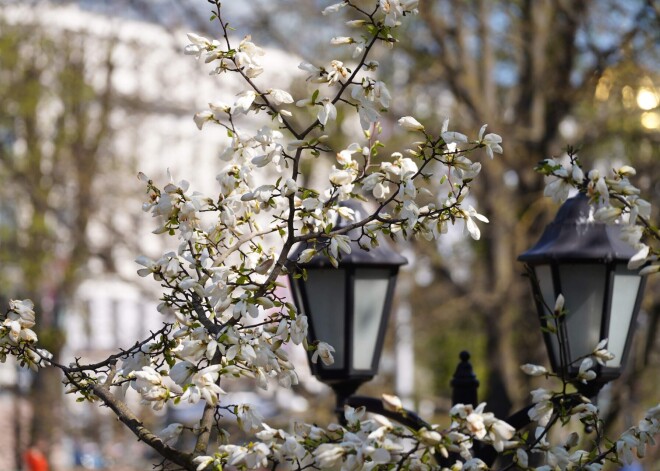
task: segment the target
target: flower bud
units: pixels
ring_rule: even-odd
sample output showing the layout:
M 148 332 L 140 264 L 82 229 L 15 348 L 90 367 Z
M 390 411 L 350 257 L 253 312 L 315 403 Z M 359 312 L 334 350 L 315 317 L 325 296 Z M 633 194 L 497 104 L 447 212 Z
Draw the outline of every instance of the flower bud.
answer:
M 636 175 L 636 171 L 633 167 L 626 165 L 624 165 L 615 172 L 623 177 L 628 177 Z
M 398 124 L 408 131 L 423 131 L 425 127 L 414 118 L 410 116 L 406 116 L 398 119 Z

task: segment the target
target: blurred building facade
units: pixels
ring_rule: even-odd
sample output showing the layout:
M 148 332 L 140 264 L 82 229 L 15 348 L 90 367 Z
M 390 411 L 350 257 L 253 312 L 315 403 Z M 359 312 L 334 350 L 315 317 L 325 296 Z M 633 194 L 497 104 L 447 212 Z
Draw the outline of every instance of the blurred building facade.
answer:
M 141 211 L 143 184 L 134 177 L 140 170 L 159 182 L 166 181 L 168 171 L 176 181 L 187 179 L 198 190 L 212 195 L 216 175 L 224 164 L 217 158 L 229 140 L 222 128 L 198 130 L 192 118 L 194 112 L 208 107 L 208 102 L 216 100 L 230 101 L 243 87 L 242 83 L 210 75 L 208 66 L 182 53 L 187 40 L 184 31 L 171 31 L 156 23 L 115 17 L 86 10 L 76 3 L 60 6 L 43 3 L 38 7 L 15 3 L 0 7 L 0 21 L 15 28 L 36 28 L 56 43 L 64 37 L 81 42 L 85 51 L 85 77 L 98 94 L 104 93 L 106 84 L 111 83 L 113 106 L 109 120 L 113 128 L 113 140 L 106 153 L 122 156 L 112 172 L 97 175 L 98 214 L 94 214 L 87 228 L 89 239 L 100 246 L 114 243 L 109 237 L 121 236 L 124 240 L 103 257 L 91 256 L 84 264 L 84 275 L 71 299 L 53 299 L 59 326 L 66 339 L 60 355 L 61 361 L 95 362 L 132 345 L 160 328 L 163 318 L 155 309 L 159 294 L 157 282 L 138 278 L 133 260 L 140 254 L 158 258 L 165 249 L 162 238 L 150 234 L 155 225 L 150 215 Z M 101 406 L 77 404 L 73 396 L 68 396 L 56 414 L 61 420 L 49 440 L 52 469 L 88 468 L 143 469 L 150 458 L 148 451 Z M 0 438 L 0 470 L 21 469 L 21 455 L 30 442 L 29 425 L 32 412 L 28 395 L 33 377 L 9 360 L 0 366 L 0 427 L 4 432 Z M 268 71 L 260 79 L 270 87 L 287 88 L 292 78 L 289 73 L 299 62 L 277 50 L 268 50 L 263 62 Z M 286 393 L 269 392 L 265 395 L 236 391 L 241 398 L 258 404 L 268 416 L 283 408 L 300 410 L 306 408 L 306 401 Z M 180 421 L 195 416 L 195 409 L 166 412 Z M 165 417 L 145 411 L 149 423 L 156 427 Z M 20 290 L 7 289 L 1 296 L 8 298 L 17 297 Z M 111 54 L 112 71 L 100 58 Z M 102 80 L 106 73 L 111 73 L 109 82 Z M 176 240 L 171 240 L 170 248 L 176 247 Z

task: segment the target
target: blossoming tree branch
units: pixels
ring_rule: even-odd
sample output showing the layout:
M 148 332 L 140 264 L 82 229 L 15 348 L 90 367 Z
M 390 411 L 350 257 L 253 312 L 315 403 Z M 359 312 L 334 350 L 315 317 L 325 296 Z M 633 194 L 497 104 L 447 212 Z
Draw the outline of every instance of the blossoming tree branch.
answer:
M 299 383 L 283 344 L 302 344 L 318 362 L 333 363 L 333 347 L 324 342 L 307 343 L 307 320 L 282 293 L 280 277 L 320 252 L 335 266 L 350 249 L 348 233 L 357 234 L 365 251 L 378 244 L 378 237 L 435 239 L 446 233 L 449 226 L 460 222 L 473 239 L 481 237 L 478 221 L 489 222 L 466 201 L 471 187 L 483 167 L 473 156 L 502 153 L 501 138 L 483 128 L 471 135 L 451 130 L 447 120 L 436 134 L 412 116 L 400 117 L 398 125 L 411 136 L 409 147 L 384 156 L 380 120 L 394 98 L 379 76 L 379 64 L 370 58 L 375 48 L 396 46 L 398 29 L 407 15 L 417 14 L 416 0 L 343 1 L 329 6 L 321 13 L 331 18 L 341 9 L 349 19 L 342 27 L 342 35 L 327 39 L 340 58 L 298 65 L 310 88 L 304 97 L 260 83 L 264 51 L 247 36 L 237 40 L 219 1 L 215 0 L 212 20 L 219 24 L 219 39 L 209 39 L 190 33 L 185 53 L 205 62 L 220 81 L 232 74 L 241 78 L 244 91 L 224 102 L 213 102 L 193 119 L 204 132 L 225 132 L 232 142 L 221 154 L 222 168 L 217 176 L 217 193 L 210 196 L 193 191 L 185 180 L 159 184 L 140 173 L 148 193 L 143 208 L 159 221 L 155 231 L 177 246 L 157 259 L 138 257 L 140 276 L 153 278 L 164 290 L 158 309 L 165 317 L 161 330 L 96 364 L 56 363 L 48 352 L 38 347 L 32 301 L 12 300 L 0 326 L 0 355 L 12 355 L 29 368 L 54 367 L 62 371 L 67 391 L 86 401 L 102 403 L 167 462 L 189 470 L 221 469 L 226 466 L 242 469 L 436 469 L 439 456 L 454 470 L 486 469 L 488 465 L 476 456 L 474 442 L 481 441 L 508 455 L 519 469 L 530 469 L 530 455 L 542 456 L 546 464 L 535 469 L 600 469 L 605 461 L 630 462 L 634 451 L 639 457 L 660 426 L 660 406 L 650 410 L 642 420 L 616 440 L 606 441 L 596 407 L 583 397 L 567 401 L 567 377 L 559 391 L 533 390 L 530 418 L 537 426 L 532 434 L 522 433 L 485 410 L 486 405 L 456 405 L 451 412 L 452 423 L 448 429 L 433 425 L 415 431 L 381 417 L 368 417 L 363 409 L 345 408 L 346 425 L 317 426 L 301 423 L 288 430 L 270 428 L 252 405 L 227 403 L 224 388 L 238 378 L 249 378 L 264 389 L 274 382 L 285 388 Z M 626 216 L 631 241 L 640 247 L 631 265 L 657 272 L 657 250 L 641 242 L 643 234 L 655 244 L 660 237 L 649 221 L 649 207 L 627 180 L 635 172 L 629 167 L 618 169 L 609 180 L 591 172 L 586 178 L 573 155 L 569 170 L 548 159 L 539 170 L 554 177 L 547 190 L 557 200 L 565 198 L 571 185 L 585 189 L 601 207 L 595 214 L 609 221 Z M 171 404 L 203 402 L 204 408 L 198 423 L 189 429 L 197 439 L 193 450 L 178 449 L 175 444 L 186 426 L 174 422 L 161 430 L 149 430 L 126 403 L 127 394 L 136 394 L 156 411 Z M 559 443 L 550 443 L 550 428 L 567 424 L 576 419 L 597 429 L 595 447 L 580 450 L 577 431 Z M 356 116 L 356 140 L 344 148 L 335 149 L 326 133 L 338 131 L 334 124 L 340 107 Z M 320 188 L 302 185 L 302 163 L 331 158 L 335 161 Z M 219 418 L 232 417 L 254 440 L 244 444 L 232 443 Z M 578 380 L 589 380 L 592 362 L 610 358 L 605 338 L 584 361 Z M 360 215 L 340 203 L 355 199 L 371 202 L 371 211 Z M 523 365 L 526 374 L 552 376 L 542 365 Z M 288 258 L 295 244 L 307 242 L 308 247 L 296 261 Z M 385 395 L 385 406 L 399 411 L 399 400 Z M 212 432 L 225 437 L 221 445 L 210 443 Z M 563 308 L 561 297 L 551 311 L 559 316 Z M 336 227 L 338 216 L 351 223 Z

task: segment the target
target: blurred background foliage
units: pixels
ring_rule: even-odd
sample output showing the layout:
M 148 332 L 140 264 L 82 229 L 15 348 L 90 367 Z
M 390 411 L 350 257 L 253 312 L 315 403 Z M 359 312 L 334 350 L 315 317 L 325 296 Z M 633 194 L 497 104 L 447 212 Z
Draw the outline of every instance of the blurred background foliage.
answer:
M 0 25 L 0 94 L 3 105 L 0 121 L 1 148 L 0 154 L 0 229 L 2 236 L 0 248 L 0 281 L 3 297 L 33 298 L 37 306 L 39 335 L 44 347 L 53 352 L 57 361 L 65 339 L 61 315 L 63 307 L 72 298 L 79 283 L 86 275 L 86 266 L 92 256 L 100 256 L 107 248 L 87 236 L 90 218 L 101 213 L 103 189 L 99 185 L 99 175 L 116 170 L 109 143 L 113 132 L 109 117 L 112 104 L 110 48 L 95 51 L 102 57 L 102 67 L 97 71 L 103 84 L 95 89 L 90 83 L 86 56 L 90 45 L 85 45 L 78 36 L 52 37 L 34 27 L 10 25 L 3 21 Z M 47 437 L 59 418 L 53 415 L 60 401 L 56 392 L 61 390 L 61 379 L 56 371 L 45 370 L 36 377 L 31 390 L 31 400 L 34 410 L 31 436 L 36 440 Z
M 403 273 L 406 295 L 398 301 L 412 312 L 416 368 L 414 400 L 432 400 L 436 421 L 447 409 L 448 386 L 461 350 L 470 350 L 482 385 L 480 395 L 500 417 L 529 402 L 528 390 L 541 384 L 522 375 L 518 366 L 523 363 L 547 363 L 529 289 L 515 258 L 535 242 L 558 208 L 542 196 L 543 179 L 532 171 L 537 162 L 548 157 L 562 158 L 566 145 L 580 146 L 581 161 L 606 173 L 611 167 L 629 163 L 639 170 L 634 182 L 653 204 L 656 222 L 660 197 L 660 6 L 656 0 L 589 0 L 578 2 L 563 0 L 421 0 L 419 16 L 406 19 L 396 48 L 375 50 L 381 73 L 394 98 L 391 112 L 382 119 L 386 154 L 406 147 L 409 137 L 394 131 L 397 117 L 413 114 L 433 132 L 439 131 L 445 118 L 459 132 L 474 133 L 483 124 L 503 137 L 505 153 L 491 161 L 482 155 L 483 169 L 472 195 L 480 212 L 490 219 L 478 243 L 451 237 L 436 244 L 417 239 L 404 249 L 414 258 L 414 269 Z M 112 272 L 115 248 L 123 244 L 136 249 L 139 244 L 113 223 L 114 209 L 123 207 L 113 181 L 133 177 L 137 164 L 131 153 L 119 155 L 112 145 L 113 133 L 122 124 L 109 118 L 121 97 L 113 90 L 113 41 L 91 42 L 74 35 L 53 37 L 44 29 L 0 23 L 0 284 L 3 297 L 31 297 L 38 301 L 47 347 L 57 353 L 66 319 L 58 319 L 58 309 L 69 301 L 94 259 Z M 341 56 L 342 51 L 327 44 L 331 35 L 350 35 L 352 30 L 330 30 L 318 13 L 328 2 L 301 0 L 228 2 L 238 34 L 250 32 L 255 43 L 283 49 L 309 61 Z M 660 386 L 659 294 L 657 278 L 648 283 L 634 351 L 624 377 L 604 393 L 603 403 L 615 430 L 628 425 L 657 400 Z M 207 21 L 211 10 L 206 2 L 119 0 L 108 2 L 80 1 L 79 6 L 115 19 L 129 18 L 155 23 L 170 31 L 191 30 L 210 36 L 218 35 L 217 25 Z M 340 114 L 332 144 L 338 148 L 353 140 Z M 34 383 L 35 406 L 47 404 L 41 395 L 60 380 L 55 378 Z M 393 387 L 388 378 L 396 369 L 385 367 L 381 379 L 363 390 L 373 392 Z M 47 406 L 42 414 L 35 414 L 35 430 L 50 430 L 38 420 L 55 421 Z M 89 229 L 90 218 L 98 222 L 105 236 Z M 88 56 L 94 55 L 97 69 L 90 75 Z M 308 85 L 299 80 L 294 87 L 302 96 Z M 307 167 L 307 178 L 313 179 L 314 166 Z M 142 102 L 130 105 L 139 114 Z M 396 334 L 391 328 L 391 345 Z

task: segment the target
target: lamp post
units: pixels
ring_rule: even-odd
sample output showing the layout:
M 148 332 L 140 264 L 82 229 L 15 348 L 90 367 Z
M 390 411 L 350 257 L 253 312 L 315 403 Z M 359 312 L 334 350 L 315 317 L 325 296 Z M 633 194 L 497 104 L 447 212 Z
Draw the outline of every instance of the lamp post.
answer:
M 359 232 L 351 229 L 347 234 L 351 239 L 351 253 L 342 257 L 335 269 L 324 255 L 318 254 L 308 262 L 296 264 L 295 269 L 290 271 L 289 278 L 298 311 L 306 315 L 309 321 L 309 343 L 323 341 L 334 347 L 334 364 L 310 363 L 313 373 L 318 379 L 332 387 L 336 394 L 338 407 L 343 406 L 345 399 L 354 393 L 361 384 L 372 379 L 376 375 L 393 298 L 394 289 L 399 268 L 408 261 L 396 252 L 384 241 L 379 241 L 379 246 L 367 251 L 358 244 Z M 356 220 L 362 219 L 366 214 L 364 208 L 358 203 L 352 202 L 345 205 L 354 210 Z M 310 247 L 306 242 L 298 245 L 289 258 L 294 264 L 301 252 Z M 335 228 L 347 227 L 351 222 L 339 217 Z M 307 277 L 293 276 L 304 269 Z
M 593 397 L 608 382 L 620 376 L 629 351 L 646 278 L 627 268 L 627 262 L 636 250 L 621 239 L 621 226 L 593 221 L 588 197 L 581 193 L 563 203 L 554 220 L 546 228 L 539 241 L 530 249 L 517 258 L 528 266 L 538 313 L 544 332 L 545 341 L 553 371 L 567 378 L 575 378 L 579 370 L 579 358 L 590 355 L 600 340 L 608 338 L 608 350 L 615 354 L 615 358 L 595 367 L 597 377 L 586 385 L 578 383 L 580 393 Z M 551 311 L 559 294 L 564 295 L 566 315 L 554 319 Z M 556 330 L 558 335 L 552 334 L 550 330 Z

